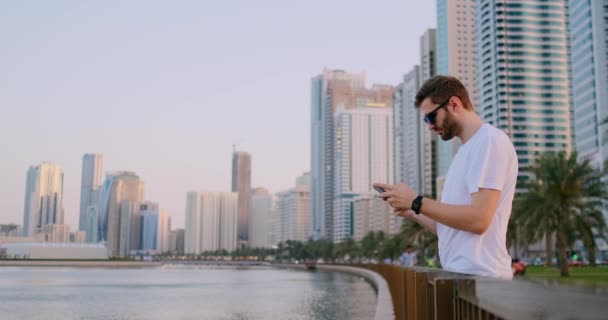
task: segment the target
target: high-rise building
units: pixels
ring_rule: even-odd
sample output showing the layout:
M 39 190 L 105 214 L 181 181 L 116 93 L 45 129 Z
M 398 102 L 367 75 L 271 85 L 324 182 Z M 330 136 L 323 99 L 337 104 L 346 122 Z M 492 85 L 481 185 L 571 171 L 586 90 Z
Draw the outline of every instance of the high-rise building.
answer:
M 477 89 L 478 95 L 477 110 L 483 120 L 505 131 L 513 141 L 519 160 L 519 181 L 527 180 L 530 176 L 528 169 L 537 155 L 544 152 L 571 151 L 572 131 L 571 127 L 569 54 L 567 22 L 568 10 L 566 1 L 548 1 L 540 0 L 518 1 L 481 0 L 477 3 L 476 10 L 477 68 Z
M 99 154 L 86 154 L 83 156 L 82 165 L 81 187 L 80 202 L 79 230 L 85 231 L 89 229 L 87 225 L 89 212 L 91 207 L 95 207 L 99 210 L 99 194 L 103 181 L 103 156 Z
M 421 188 L 420 193 L 435 198 L 436 194 L 437 160 L 437 137 L 429 129 L 427 125 L 421 125 L 419 128 L 420 147 L 419 151 L 421 170 Z M 429 29 L 420 37 L 420 48 L 421 58 L 419 72 L 420 72 L 419 79 L 421 85 L 430 78 L 436 75 L 436 29 Z
M 86 217 L 87 221 L 85 225 L 86 225 L 86 243 L 96 243 L 100 240 L 98 235 L 99 233 L 99 206 L 97 205 L 87 207 L 87 212 Z
M 415 106 L 415 97 L 420 85 L 419 77 L 420 75 L 419 66 L 414 66 L 413 69 L 404 76 L 404 81 L 398 85 L 395 92 L 394 113 L 393 121 L 394 123 L 394 164 L 395 166 L 394 183 L 404 183 L 413 188 L 416 192 L 420 193 L 422 189 L 422 160 L 420 154 L 422 140 L 421 139 L 421 132 L 423 124 L 419 113 Z
M 252 200 L 252 207 L 250 223 L 250 241 L 249 245 L 252 247 L 264 248 L 268 248 L 277 243 L 273 243 L 273 219 L 276 214 L 276 196 L 270 194 L 265 188 L 256 188 L 253 193 Z
M 139 250 L 139 218 L 140 206 L 144 198 L 144 184 L 136 174 L 132 172 L 116 172 L 108 174 L 101 190 L 99 219 L 98 228 L 98 240 L 106 243 L 111 256 L 124 255 L 128 255 L 132 249 Z
M 118 213 L 118 236 L 115 240 L 117 245 L 117 256 L 127 256 L 131 255 L 131 251 L 137 251 L 140 247 L 133 245 L 133 241 L 138 240 L 139 232 L 133 232 L 138 229 L 139 229 L 140 223 L 135 224 L 135 220 L 140 220 L 140 215 L 135 213 L 139 211 L 139 204 L 129 200 L 124 200 L 120 202 Z
M 453 76 L 459 79 L 464 84 L 473 102 L 477 95 L 476 86 L 477 72 L 475 39 L 475 14 L 476 0 L 437 0 L 437 19 L 436 46 L 437 74 Z M 448 141 L 437 139 L 437 196 L 440 197 L 442 186 L 453 157 L 461 144 L 459 138 Z
M 361 107 L 354 109 L 338 109 L 335 116 L 336 143 L 335 144 L 334 162 L 335 175 L 334 179 L 335 195 L 334 199 L 333 242 L 340 242 L 354 236 L 354 206 L 353 202 L 356 197 L 364 194 L 373 195 L 378 194 L 371 186 L 375 182 L 393 183 L 393 113 L 391 108 L 392 104 L 385 104 L 375 103 L 366 107 Z
M 224 249 L 231 252 L 237 248 L 237 219 L 238 193 L 204 192 L 190 192 L 187 194 L 186 217 L 185 240 L 185 253 L 198 255 L 206 251 L 214 251 L 220 249 Z
M 145 252 L 157 252 L 159 245 L 158 241 L 159 235 L 159 218 L 160 214 L 158 204 L 150 201 L 146 201 L 140 205 L 141 227 L 141 247 L 140 249 Z
M 251 154 L 244 152 L 237 152 L 236 149 L 233 153 L 232 164 L 232 192 L 238 192 L 238 237 L 239 241 L 246 242 L 248 241 L 249 219 L 251 204 Z
M 394 214 L 392 207 L 385 201 L 380 198 L 376 195 L 361 195 L 353 199 L 353 213 L 354 218 L 353 225 L 353 238 L 355 241 L 359 241 L 371 231 L 381 231 L 388 235 L 392 235 L 399 232 L 403 220 L 404 219 Z
M 220 216 L 219 227 L 219 248 L 230 252 L 236 250 L 238 246 L 237 225 L 238 199 L 238 193 L 225 193 L 220 193 L 220 211 L 219 218 Z
M 568 0 L 571 49 L 572 83 L 572 90 L 574 117 L 575 148 L 581 158 L 589 159 L 596 168 L 602 168 L 604 163 L 608 158 L 608 139 L 603 133 L 608 130 L 608 126 L 599 124 L 608 117 L 608 0 Z
M 24 236 L 29 237 L 33 236 L 36 232 L 40 232 L 44 226 L 54 224 L 63 224 L 64 220 L 63 195 L 63 170 L 58 166 L 50 163 L 44 162 L 37 166 L 31 166 L 27 173 L 24 207 L 24 219 L 23 230 Z
M 275 228 L 277 236 L 276 242 L 284 242 L 288 240 L 307 241 L 309 237 L 311 218 L 311 204 L 309 179 L 305 177 L 310 173 L 304 173 L 302 177 L 296 178 L 296 187 L 277 194 L 277 225 Z
M 158 233 L 157 244 L 157 249 L 158 253 L 164 253 L 170 251 L 170 247 L 169 240 L 171 228 L 171 219 L 166 210 L 162 208 L 159 213 L 159 219 L 158 228 L 157 235 Z
M 172 254 L 177 255 L 183 255 L 184 253 L 184 243 L 185 231 L 186 230 L 182 229 L 171 230 L 169 237 L 169 250 Z
M 334 162 L 335 142 L 337 138 L 334 126 L 334 115 L 338 108 L 345 109 L 352 109 L 380 104 L 392 105 L 393 87 L 376 85 L 369 89 L 365 88 L 365 74 L 349 74 L 342 70 L 331 70 L 325 69 L 321 74 L 313 78 L 311 82 L 311 190 L 312 221 L 311 230 L 313 238 L 318 239 L 322 238 L 333 239 L 334 198 L 335 194 L 334 185 Z

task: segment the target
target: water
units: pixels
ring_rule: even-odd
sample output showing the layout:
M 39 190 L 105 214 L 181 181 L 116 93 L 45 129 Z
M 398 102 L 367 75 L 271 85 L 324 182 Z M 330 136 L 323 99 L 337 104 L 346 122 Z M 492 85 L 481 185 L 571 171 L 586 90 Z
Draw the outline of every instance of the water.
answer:
M 374 289 L 361 278 L 343 273 L 313 272 L 264 268 L 247 269 L 171 266 L 155 268 L 137 269 L 0 267 L 0 319 L 129 319 L 220 319 L 224 320 L 279 319 L 373 319 L 376 300 Z

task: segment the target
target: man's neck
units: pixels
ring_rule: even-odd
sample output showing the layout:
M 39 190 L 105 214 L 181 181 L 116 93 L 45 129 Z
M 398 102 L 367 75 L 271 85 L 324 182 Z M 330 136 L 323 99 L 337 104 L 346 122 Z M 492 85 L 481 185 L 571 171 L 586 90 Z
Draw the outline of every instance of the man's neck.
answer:
M 484 124 L 482 120 L 473 112 L 472 113 L 468 113 L 462 122 L 462 130 L 459 136 L 463 144 L 467 143 Z

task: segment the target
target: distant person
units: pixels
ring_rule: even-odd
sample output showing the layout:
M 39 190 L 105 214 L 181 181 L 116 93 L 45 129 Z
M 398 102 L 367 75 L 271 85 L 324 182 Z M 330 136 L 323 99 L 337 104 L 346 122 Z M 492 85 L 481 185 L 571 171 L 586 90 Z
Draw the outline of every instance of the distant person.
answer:
M 416 265 L 417 265 L 417 254 L 418 253 L 414 252 L 412 245 L 408 245 L 406 248 L 406 252 L 403 253 L 400 258 L 401 265 L 405 267 L 412 267 Z
M 466 89 L 457 78 L 446 76 L 435 76 L 425 82 L 416 95 L 415 106 L 419 108 L 428 127 L 447 142 L 457 136 L 463 143 L 452 161 L 447 174 L 440 201 L 422 197 L 406 184 L 390 185 L 376 182 L 373 186 L 385 189 L 380 195 L 392 206 L 398 215 L 411 219 L 438 235 L 440 262 L 443 268 L 450 271 L 506 279 L 512 279 L 511 261 L 506 245 L 506 235 L 518 173 L 518 160 L 513 144 L 505 132 L 483 122 L 476 113 Z

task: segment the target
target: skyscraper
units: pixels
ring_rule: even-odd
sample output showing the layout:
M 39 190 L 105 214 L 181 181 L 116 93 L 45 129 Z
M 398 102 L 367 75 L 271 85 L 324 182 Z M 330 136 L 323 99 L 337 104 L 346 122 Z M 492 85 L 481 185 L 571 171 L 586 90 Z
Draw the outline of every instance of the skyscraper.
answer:
M 331 70 L 325 69 L 321 74 L 311 80 L 311 176 L 312 220 L 311 233 L 315 239 L 324 238 L 333 239 L 334 224 L 333 220 L 334 198 L 335 194 L 334 185 L 334 162 L 335 142 L 337 138 L 334 126 L 334 114 L 340 108 L 347 110 L 374 104 L 392 104 L 393 88 L 388 86 L 374 86 L 370 89 L 365 88 L 365 74 L 349 74 L 342 70 Z
M 233 153 L 232 164 L 232 192 L 238 192 L 238 207 L 237 211 L 238 221 L 238 239 L 244 242 L 248 241 L 249 221 L 251 202 L 251 154 L 244 152 L 237 152 L 236 149 Z
M 229 193 L 225 192 L 220 194 L 219 233 L 219 248 L 230 252 L 236 250 L 238 246 L 237 239 L 237 222 L 238 200 L 238 193 Z
M 335 146 L 334 164 L 335 172 L 334 183 L 335 187 L 333 229 L 333 242 L 340 242 L 354 236 L 354 199 L 362 194 L 373 195 L 378 194 L 371 186 L 375 182 L 393 183 L 393 132 L 392 103 L 374 103 L 367 106 L 354 109 L 345 109 L 339 108 L 335 116 L 336 141 Z
M 63 224 L 64 219 L 63 196 L 63 173 L 60 167 L 50 163 L 44 162 L 37 166 L 32 166 L 28 169 L 27 174 L 24 208 L 24 219 L 23 230 L 24 236 L 29 237 L 42 230 L 46 225 L 57 224 Z
M 99 241 L 107 242 L 107 246 L 111 256 L 128 253 L 132 249 L 139 249 L 139 219 L 140 205 L 143 201 L 144 197 L 144 184 L 136 174 L 132 172 L 117 172 L 108 174 L 101 190 L 100 203 L 100 210 L 98 228 L 98 237 Z
M 186 216 L 185 241 L 185 253 L 198 255 L 206 251 L 214 251 L 220 249 L 224 249 L 231 252 L 237 248 L 237 219 L 238 193 L 206 192 L 196 192 L 192 191 L 187 193 Z
M 580 157 L 591 160 L 592 164 L 597 168 L 602 168 L 604 161 L 608 160 L 608 142 L 603 133 L 607 130 L 607 126 L 600 126 L 601 122 L 608 117 L 608 0 L 569 0 L 569 19 L 571 50 L 572 78 L 572 91 L 574 111 L 574 117 L 575 147 Z
M 311 216 L 310 185 L 309 183 L 310 179 L 306 178 L 310 173 L 304 173 L 303 176 L 296 178 L 296 187 L 277 194 L 277 225 L 276 230 L 277 236 L 276 243 L 290 240 L 307 241 L 309 237 Z
M 141 242 L 141 250 L 144 251 L 153 252 L 158 250 L 159 246 L 158 240 L 159 236 L 159 228 L 160 224 L 159 222 L 160 214 L 158 204 L 150 201 L 146 201 L 140 206 L 141 226 Z
M 250 247 L 269 248 L 274 244 L 272 239 L 274 238 L 273 233 L 273 219 L 276 214 L 276 196 L 272 195 L 265 188 L 256 188 L 253 193 L 252 200 L 252 207 L 250 223 Z
M 394 164 L 395 168 L 394 183 L 404 183 L 413 188 L 416 192 L 420 193 L 422 189 L 422 161 L 420 152 L 422 140 L 421 133 L 424 126 L 421 119 L 421 116 L 415 106 L 415 97 L 420 85 L 419 79 L 420 75 L 419 66 L 414 66 L 404 77 L 403 82 L 398 85 L 395 92 L 394 109 L 394 155 L 395 159 Z
M 437 136 L 431 132 L 426 125 L 420 125 L 418 137 L 420 140 L 419 150 L 421 170 L 421 189 L 419 192 L 423 195 L 428 195 L 434 198 L 436 194 L 437 160 Z M 430 78 L 436 75 L 436 29 L 428 29 L 420 38 L 420 46 L 421 58 L 419 72 L 420 72 L 419 79 L 421 85 Z
M 454 76 L 463 83 L 473 102 L 477 94 L 476 89 L 477 71 L 475 41 L 475 0 L 437 0 L 437 23 L 436 42 L 437 74 Z M 461 143 L 459 139 L 453 139 L 447 142 L 437 138 L 437 196 L 440 196 L 443 183 L 453 157 Z
M 103 182 L 103 178 L 102 174 L 103 170 L 102 166 L 103 160 L 103 156 L 99 154 L 86 154 L 83 156 L 82 165 L 81 187 L 80 202 L 79 230 L 86 231 L 89 229 L 87 225 L 87 217 L 91 207 L 99 209 L 99 198 L 98 200 L 100 190 Z
M 538 154 L 549 151 L 570 150 L 572 137 L 570 103 L 570 76 L 568 58 L 569 54 L 567 24 L 567 0 L 550 2 L 541 0 L 517 1 L 482 0 L 477 3 L 476 14 L 477 64 L 478 64 L 477 87 L 478 97 L 477 110 L 483 120 L 505 131 L 513 141 L 519 160 L 519 174 L 518 181 L 527 180 L 530 176 L 528 168 Z

